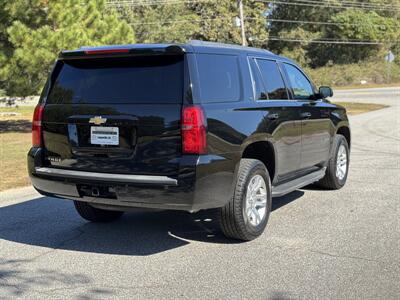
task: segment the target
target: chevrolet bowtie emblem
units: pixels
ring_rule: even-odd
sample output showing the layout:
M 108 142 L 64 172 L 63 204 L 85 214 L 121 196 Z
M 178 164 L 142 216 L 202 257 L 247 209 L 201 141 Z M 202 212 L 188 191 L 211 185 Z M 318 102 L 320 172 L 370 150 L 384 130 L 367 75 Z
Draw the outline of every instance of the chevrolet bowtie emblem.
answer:
M 103 118 L 100 116 L 96 116 L 92 118 L 90 118 L 89 123 L 97 125 L 100 125 L 106 123 L 107 119 L 108 118 Z

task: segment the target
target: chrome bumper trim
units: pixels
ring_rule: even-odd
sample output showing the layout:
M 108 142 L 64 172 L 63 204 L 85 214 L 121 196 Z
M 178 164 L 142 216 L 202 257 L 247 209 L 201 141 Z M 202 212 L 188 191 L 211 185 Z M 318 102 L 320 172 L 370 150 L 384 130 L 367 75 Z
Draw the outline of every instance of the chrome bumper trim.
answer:
M 35 168 L 35 173 L 39 175 L 45 175 L 64 178 L 82 179 L 97 180 L 108 182 L 134 183 L 145 184 L 173 185 L 175 186 L 178 184 L 176 179 L 165 176 L 141 175 L 114 174 L 110 173 L 104 173 L 92 172 L 80 171 L 68 170 L 52 168 L 43 167 Z

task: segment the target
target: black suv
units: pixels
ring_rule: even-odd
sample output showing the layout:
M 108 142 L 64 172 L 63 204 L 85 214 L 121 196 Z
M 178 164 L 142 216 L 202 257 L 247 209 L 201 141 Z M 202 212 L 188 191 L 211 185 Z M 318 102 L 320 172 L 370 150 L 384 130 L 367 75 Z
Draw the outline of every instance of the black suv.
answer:
M 214 209 L 219 213 L 221 228 L 226 236 L 243 240 L 252 240 L 262 233 L 268 221 L 272 199 L 313 183 L 329 189 L 339 189 L 346 183 L 349 163 L 350 129 L 345 109 L 324 99 L 333 95 L 329 87 L 316 88 L 300 68 L 292 61 L 265 50 L 229 45 L 194 41 L 186 44 L 154 44 L 95 47 L 62 52 L 54 66 L 34 113 L 32 133 L 33 145 L 28 154 L 28 169 L 33 185 L 41 194 L 74 200 L 77 211 L 83 218 L 95 222 L 105 222 L 115 220 L 128 210 L 136 207 L 179 210 L 194 212 L 204 209 Z

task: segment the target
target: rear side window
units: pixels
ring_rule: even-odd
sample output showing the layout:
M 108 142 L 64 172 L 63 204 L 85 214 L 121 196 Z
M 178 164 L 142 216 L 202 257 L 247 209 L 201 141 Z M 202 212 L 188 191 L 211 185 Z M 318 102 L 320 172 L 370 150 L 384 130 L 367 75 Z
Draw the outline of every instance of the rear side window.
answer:
M 113 103 L 182 103 L 183 85 L 183 56 L 149 56 L 147 57 L 139 56 L 138 57 L 87 59 L 68 60 L 59 62 L 60 65 L 56 68 L 56 80 L 50 91 L 46 102 L 56 104 L 90 104 Z
M 268 96 L 267 96 L 258 66 L 257 65 L 255 59 L 250 59 L 250 64 L 252 75 L 254 91 L 255 91 L 256 100 L 268 100 Z
M 277 100 L 288 99 L 288 93 L 283 80 L 281 73 L 277 64 L 275 61 L 268 60 L 262 59 L 257 59 L 257 63 L 261 72 L 267 95 L 269 100 Z
M 200 87 L 201 101 L 204 103 L 228 102 L 239 101 L 241 94 L 239 70 L 238 58 L 236 56 L 224 55 L 198 54 L 197 59 Z

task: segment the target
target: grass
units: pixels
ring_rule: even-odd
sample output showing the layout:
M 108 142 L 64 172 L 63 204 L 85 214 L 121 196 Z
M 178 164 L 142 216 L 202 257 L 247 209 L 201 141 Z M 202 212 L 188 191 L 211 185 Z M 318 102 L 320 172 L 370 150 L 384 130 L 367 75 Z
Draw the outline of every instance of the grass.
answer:
M 31 120 L 32 118 L 34 107 L 30 106 L 19 106 L 18 108 L 14 107 L 1 107 L 0 110 L 0 121 L 3 120 Z M 15 116 L 2 116 L 3 112 L 4 114 L 11 113 L 16 113 L 19 115 Z
M 377 88 L 394 87 L 400 87 L 400 82 L 396 82 L 398 83 L 390 83 L 386 84 L 382 83 L 383 84 L 372 83 L 368 83 L 363 85 L 359 84 L 354 84 L 350 85 L 333 87 L 334 90 L 338 90 L 355 89 Z
M 30 124 L 34 107 L 20 107 L 18 108 L 0 108 L 0 191 L 12 188 L 29 185 L 30 183 L 27 172 L 26 161 L 26 155 L 31 145 L 31 141 Z M 362 103 L 338 102 L 348 110 L 348 114 L 353 115 L 384 108 L 386 105 Z M 1 113 L 10 113 L 17 112 L 18 116 L 1 116 Z
M 31 145 L 31 135 L 30 131 L 31 123 L 34 107 L 23 106 L 16 108 L 14 107 L 10 108 L 0 107 L 0 191 L 16 187 L 29 185 L 30 183 L 27 171 L 26 162 L 26 155 Z M 19 115 L 14 116 L 1 115 L 4 113 L 15 113 Z
M 382 109 L 388 107 L 387 105 L 378 104 L 370 103 L 365 103 L 345 102 L 338 102 L 335 104 L 338 104 L 346 108 L 348 116 L 349 115 L 355 115 L 368 112 L 377 110 Z
M 337 87 L 347 87 L 354 86 L 358 87 L 361 86 L 361 81 L 366 81 L 369 87 L 378 86 L 387 86 L 393 83 L 395 84 L 400 82 L 400 65 L 396 63 L 387 64 L 387 63 L 379 61 L 368 61 L 352 64 L 326 66 L 313 69 L 307 67 L 305 68 L 306 72 L 313 80 L 317 86 L 325 85 Z M 389 76 L 389 68 L 390 70 L 390 79 Z
M 3 190 L 16 187 L 29 185 L 30 183 L 27 171 L 26 160 L 26 155 L 31 145 L 31 133 L 19 133 L 11 132 L 9 133 L 0 133 L 0 140 L 1 144 L 0 153 L 0 179 L 1 177 L 0 186 L 0 191 Z

